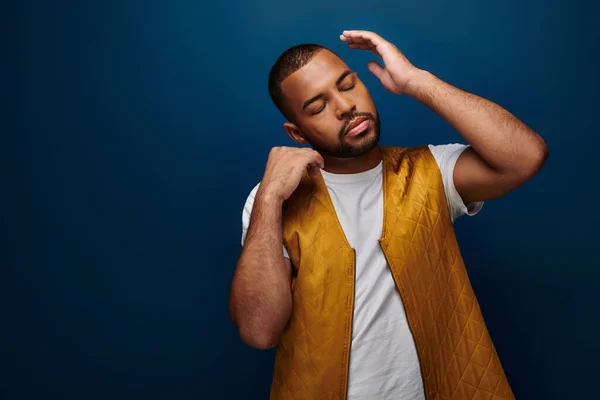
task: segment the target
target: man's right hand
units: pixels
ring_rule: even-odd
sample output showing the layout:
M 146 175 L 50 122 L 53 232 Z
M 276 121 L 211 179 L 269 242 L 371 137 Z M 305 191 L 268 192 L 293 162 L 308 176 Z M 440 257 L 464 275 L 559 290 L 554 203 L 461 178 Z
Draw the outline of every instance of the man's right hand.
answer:
M 324 161 L 321 155 L 317 152 L 308 148 L 280 147 L 275 147 L 270 152 L 261 184 L 259 189 L 263 195 L 272 196 L 283 202 L 289 198 L 298 186 L 304 171 L 308 169 L 310 176 L 315 177 L 320 173 L 319 168 L 324 168 Z
M 292 278 L 292 265 L 290 259 L 283 256 L 282 205 L 297 188 L 306 169 L 314 177 L 320 173 L 319 168 L 324 168 L 324 161 L 320 154 L 309 148 L 275 147 L 270 152 L 263 177 L 254 200 L 246 238 L 233 278 L 229 303 L 231 316 L 243 341 L 254 348 L 269 349 L 277 345 L 291 315 L 293 307 L 291 286 Z

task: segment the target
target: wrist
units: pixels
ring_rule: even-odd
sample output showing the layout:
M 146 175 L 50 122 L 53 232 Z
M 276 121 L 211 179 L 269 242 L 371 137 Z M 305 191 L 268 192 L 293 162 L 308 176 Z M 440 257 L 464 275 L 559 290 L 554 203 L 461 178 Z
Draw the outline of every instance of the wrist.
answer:
M 420 100 L 420 98 L 431 84 L 435 78 L 434 75 L 425 70 L 419 69 L 415 69 L 411 74 L 406 84 L 405 88 L 404 93 L 410 97 Z
M 283 198 L 274 191 L 266 187 L 259 186 L 259 188 L 256 195 L 255 202 L 260 203 L 268 207 L 281 207 L 283 203 Z

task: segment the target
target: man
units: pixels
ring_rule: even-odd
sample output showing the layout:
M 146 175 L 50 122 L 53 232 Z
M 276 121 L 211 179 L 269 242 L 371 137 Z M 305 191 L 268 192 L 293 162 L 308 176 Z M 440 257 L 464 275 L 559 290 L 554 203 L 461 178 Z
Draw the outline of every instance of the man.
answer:
M 370 50 L 382 59 L 384 66 L 372 61 L 367 67 L 391 93 L 408 95 L 433 110 L 459 131 L 469 145 L 458 144 L 409 148 L 378 146 L 381 119 L 365 85 L 335 52 L 317 45 L 296 45 L 282 54 L 273 67 L 268 80 L 271 97 L 286 119 L 284 129 L 295 142 L 312 148 L 279 147 L 270 152 L 262 180 L 249 194 L 243 213 L 242 251 L 234 274 L 229 308 L 242 340 L 253 348 L 268 349 L 278 345 L 271 394 L 271 399 L 514 399 L 512 392 L 484 322 L 466 272 L 453 229 L 453 221 L 462 214 L 475 215 L 485 201 L 507 194 L 533 177 L 544 164 L 549 152 L 542 138 L 497 104 L 456 88 L 414 65 L 392 44 L 371 31 L 344 31 L 340 39 L 353 49 Z

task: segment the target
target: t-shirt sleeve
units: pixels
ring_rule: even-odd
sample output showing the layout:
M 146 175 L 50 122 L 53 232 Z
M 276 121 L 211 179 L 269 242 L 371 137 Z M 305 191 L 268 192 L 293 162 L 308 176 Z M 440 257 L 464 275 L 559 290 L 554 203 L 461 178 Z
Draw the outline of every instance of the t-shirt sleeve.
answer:
M 250 219 L 254 202 L 255 197 L 260 184 L 260 183 L 253 188 L 248 197 L 243 208 L 242 217 L 242 230 L 241 245 L 243 246 L 247 233 L 250 222 Z M 285 246 L 283 246 L 283 253 L 286 258 L 290 258 Z
M 454 184 L 454 169 L 456 162 L 463 151 L 469 147 L 469 145 L 454 143 L 455 144 L 435 145 L 428 145 L 439 167 L 450 212 L 453 223 L 457 217 L 464 215 L 473 216 L 477 214 L 483 206 L 484 202 L 475 202 L 465 203 L 460 195 L 457 191 Z

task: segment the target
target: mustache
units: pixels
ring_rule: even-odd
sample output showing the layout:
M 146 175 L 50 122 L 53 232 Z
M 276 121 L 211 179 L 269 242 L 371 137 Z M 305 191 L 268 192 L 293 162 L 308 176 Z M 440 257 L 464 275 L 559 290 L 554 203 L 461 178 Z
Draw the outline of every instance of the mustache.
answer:
M 352 114 L 347 118 L 339 132 L 339 138 L 343 137 L 346 130 L 348 126 L 351 122 L 357 118 L 362 117 L 367 118 L 374 122 L 374 123 L 378 123 L 374 115 L 369 112 L 357 112 Z

